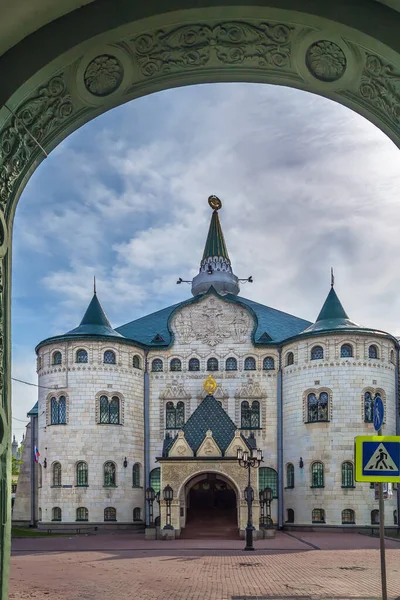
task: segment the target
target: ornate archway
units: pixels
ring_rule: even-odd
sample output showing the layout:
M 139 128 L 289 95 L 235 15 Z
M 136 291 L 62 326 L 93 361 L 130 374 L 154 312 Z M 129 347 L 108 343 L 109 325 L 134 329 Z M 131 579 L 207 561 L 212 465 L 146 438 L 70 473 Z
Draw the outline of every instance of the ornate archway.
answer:
M 203 5 L 197 1 L 177 0 L 159 3 L 155 0 L 136 4 L 129 0 L 84 2 L 60 1 L 58 7 L 36 12 L 28 26 L 34 1 L 26 4 L 21 21 L 7 21 L 11 30 L 0 61 L 2 80 L 0 91 L 0 483 L 0 566 L 2 585 L 2 598 L 6 598 L 10 544 L 10 522 L 9 493 L 11 409 L 10 388 L 10 298 L 12 225 L 17 203 L 26 182 L 37 166 L 57 144 L 87 121 L 121 103 L 162 89 L 203 82 L 230 81 L 264 82 L 300 88 L 331 98 L 351 108 L 373 122 L 400 147 L 400 13 L 375 0 L 360 0 L 350 6 L 347 0 L 337 0 L 333 3 L 310 0 L 267 0 L 254 6 L 251 0 L 210 0 Z

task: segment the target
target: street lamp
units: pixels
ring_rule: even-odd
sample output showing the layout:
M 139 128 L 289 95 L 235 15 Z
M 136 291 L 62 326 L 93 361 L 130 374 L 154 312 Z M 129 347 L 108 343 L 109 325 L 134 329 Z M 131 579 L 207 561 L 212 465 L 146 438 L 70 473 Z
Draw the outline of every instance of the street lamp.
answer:
M 149 509 L 149 527 L 154 527 L 153 516 L 153 504 L 155 497 L 155 492 L 153 488 L 152 487 L 148 487 L 145 492 L 145 496 L 147 503 L 148 501 Z
M 263 488 L 265 489 L 259 492 L 260 507 L 261 511 L 260 520 L 260 525 L 261 529 L 266 527 L 265 516 L 266 493 L 267 488 Z
M 263 460 L 262 451 L 256 448 L 252 448 L 250 452 L 241 448 L 237 449 L 237 458 L 240 466 L 248 470 L 248 484 L 245 490 L 245 497 L 248 507 L 248 520 L 246 528 L 246 545 L 244 549 L 246 551 L 254 551 L 253 538 L 252 509 L 252 504 L 254 500 L 254 491 L 251 486 L 251 468 L 258 468 Z
M 167 506 L 166 519 L 166 524 L 163 529 L 173 530 L 173 527 L 171 523 L 171 504 L 173 497 L 173 491 L 172 486 L 168 485 L 164 488 L 163 492 L 163 496 L 164 500 L 165 501 Z
M 273 490 L 270 488 L 265 488 L 264 491 L 265 497 L 265 501 L 267 506 L 266 517 L 266 525 L 267 529 L 271 528 L 272 527 L 271 508 L 271 504 L 273 497 Z

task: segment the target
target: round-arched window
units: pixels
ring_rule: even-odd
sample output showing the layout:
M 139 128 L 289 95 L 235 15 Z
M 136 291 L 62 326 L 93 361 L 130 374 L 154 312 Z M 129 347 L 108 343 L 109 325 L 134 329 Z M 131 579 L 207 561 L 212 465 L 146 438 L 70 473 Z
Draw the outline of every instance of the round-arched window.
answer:
M 353 347 L 349 344 L 344 344 L 341 346 L 340 355 L 342 357 L 352 357 L 353 355 Z
M 293 352 L 289 352 L 286 357 L 286 365 L 289 366 L 294 364 L 294 356 Z
M 176 358 L 173 358 L 170 363 L 170 371 L 181 371 L 181 363 L 180 359 Z
M 218 360 L 214 357 L 207 359 L 207 370 L 210 371 L 218 371 L 219 366 L 218 364 Z
M 247 357 L 245 360 L 244 365 L 244 369 L 247 370 L 256 370 L 256 362 L 255 358 L 251 357 Z
M 104 357 L 103 362 L 106 364 L 116 364 L 116 357 L 115 353 L 111 350 L 108 350 L 104 352 Z
M 373 344 L 369 346 L 369 358 L 372 359 L 378 359 L 378 350 L 377 346 Z
M 83 349 L 79 349 L 76 353 L 76 363 L 87 363 L 88 361 L 88 355 L 87 351 Z
M 163 361 L 160 359 L 154 359 L 152 362 L 152 372 L 162 372 L 163 370 Z
M 53 365 L 61 365 L 62 363 L 62 356 L 61 352 L 57 351 L 53 353 Z
M 263 361 L 263 370 L 274 370 L 275 366 L 274 365 L 274 358 L 272 357 L 265 357 Z
M 311 360 L 316 360 L 323 359 L 324 357 L 324 352 L 322 346 L 318 345 L 316 346 L 314 346 L 311 351 Z
M 195 358 L 191 358 L 189 361 L 189 371 L 199 371 L 200 369 L 200 363 L 199 359 Z
M 226 371 L 236 371 L 237 369 L 237 361 L 235 357 L 228 357 L 226 360 L 225 367 Z
M 141 368 L 140 356 L 138 355 L 134 355 L 132 360 L 132 364 L 133 368 L 141 369 L 139 368 Z

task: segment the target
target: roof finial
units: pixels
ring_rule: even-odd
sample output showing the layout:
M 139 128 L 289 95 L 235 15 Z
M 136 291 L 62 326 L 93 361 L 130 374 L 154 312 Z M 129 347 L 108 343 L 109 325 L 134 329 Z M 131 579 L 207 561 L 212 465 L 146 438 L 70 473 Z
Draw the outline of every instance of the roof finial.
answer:
M 222 206 L 222 203 L 220 199 L 215 195 L 210 195 L 208 199 L 208 202 L 210 206 L 214 211 L 218 211 Z
M 332 289 L 334 285 L 334 274 L 333 267 L 331 267 L 331 285 Z
M 97 293 L 96 288 L 96 276 L 94 276 L 94 295 L 98 294 Z

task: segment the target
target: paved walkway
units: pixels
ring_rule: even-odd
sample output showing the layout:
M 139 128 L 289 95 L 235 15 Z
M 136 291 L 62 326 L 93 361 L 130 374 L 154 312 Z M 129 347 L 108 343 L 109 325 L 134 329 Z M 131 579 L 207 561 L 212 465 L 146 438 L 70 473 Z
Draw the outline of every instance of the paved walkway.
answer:
M 255 553 L 243 552 L 244 541 L 228 540 L 200 540 L 146 541 L 140 536 L 125 532 L 53 538 L 14 539 L 9 600 L 82 600 L 224 600 L 258 598 L 296 598 L 305 597 L 319 600 L 323 598 L 380 598 L 379 540 L 358 534 L 320 533 L 304 533 L 292 535 L 278 533 L 276 539 L 257 541 Z M 387 540 L 388 595 L 391 600 L 400 599 L 400 543 Z

